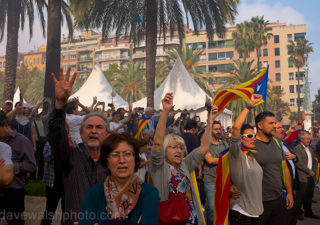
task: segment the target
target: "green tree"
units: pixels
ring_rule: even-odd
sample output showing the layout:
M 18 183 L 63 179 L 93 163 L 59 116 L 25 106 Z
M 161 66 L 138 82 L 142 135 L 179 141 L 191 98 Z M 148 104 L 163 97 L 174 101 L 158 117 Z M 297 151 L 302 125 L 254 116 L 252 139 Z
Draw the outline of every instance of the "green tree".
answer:
M 25 22 L 26 16 L 29 21 L 29 28 L 30 40 L 33 34 L 34 10 L 34 5 L 39 11 L 41 25 L 43 33 L 43 36 L 45 36 L 45 22 L 44 18 L 43 9 L 46 5 L 45 0 L 0 0 L 0 41 L 2 41 L 4 35 L 5 27 L 7 28 L 7 34 L 6 53 L 5 58 L 6 62 L 5 71 L 4 86 L 4 90 L 3 99 L 13 99 L 14 92 L 16 81 L 16 73 L 18 50 L 18 35 L 19 29 L 23 30 Z
M 236 29 L 237 30 L 232 33 L 232 37 L 235 47 L 236 50 L 238 51 L 239 55 L 246 59 L 250 56 L 250 52 L 254 51 L 255 47 L 255 42 L 253 36 L 254 35 L 253 30 L 253 25 L 250 21 L 245 21 L 241 23 L 236 25 Z
M 299 120 L 298 113 L 296 112 L 290 112 L 290 114 L 289 119 L 291 124 L 297 124 Z
M 215 30 L 221 37 L 225 31 L 225 24 L 229 22 L 233 22 L 239 0 L 220 0 L 222 1 L 208 0 L 191 1 L 181 0 L 177 1 L 167 0 L 111 0 L 107 1 L 103 0 L 71 0 L 72 6 L 75 12 L 75 19 L 80 27 L 89 27 L 98 28 L 102 27 L 103 36 L 106 37 L 109 33 L 114 31 L 117 37 L 123 34 L 130 36 L 130 40 L 136 43 L 144 36 L 146 41 L 146 78 L 147 100 L 147 105 L 153 107 L 154 103 L 155 70 L 157 43 L 157 35 L 165 37 L 168 32 L 173 36 L 175 30 L 178 31 L 179 38 L 181 43 L 184 36 L 184 18 L 192 20 L 195 33 L 197 34 L 199 30 L 205 28 L 209 39 L 212 40 Z
M 272 112 L 276 115 L 277 120 L 281 121 L 282 120 L 284 116 L 288 116 L 290 114 L 290 110 L 289 103 L 283 101 L 282 98 L 285 94 L 283 90 L 284 89 L 280 89 L 274 86 L 272 86 L 268 91 L 268 93 L 269 97 L 267 102 L 266 109 Z
M 267 26 L 269 25 L 269 21 L 265 21 L 263 16 L 259 17 L 257 16 L 251 18 L 252 27 L 253 31 L 253 35 L 254 47 L 255 48 L 258 60 L 257 64 L 258 70 L 259 73 L 260 71 L 260 66 L 261 48 L 266 45 L 267 45 L 268 41 L 272 36 L 272 34 L 268 32 L 272 30 L 272 28 Z
M 43 92 L 45 75 L 43 71 L 38 70 L 37 72 L 33 74 L 33 78 L 31 83 L 29 84 L 25 94 L 26 101 L 30 102 L 28 103 L 36 104 L 39 100 L 43 98 Z
M 300 68 L 304 67 L 306 64 L 308 57 L 311 52 L 313 52 L 312 43 L 311 43 L 307 40 L 304 38 L 300 38 L 295 41 L 297 42 L 291 41 L 287 46 L 289 56 L 289 60 L 292 60 L 294 64 L 297 69 L 297 74 L 298 86 L 299 88 L 297 89 L 298 99 L 297 105 L 298 107 L 298 120 L 300 120 L 300 105 L 301 107 L 300 96 L 301 91 L 300 84 L 300 80 L 302 80 L 302 78 L 300 72 Z
M 128 63 L 126 68 L 119 69 L 121 70 L 115 74 L 116 78 L 116 79 L 112 81 L 112 85 L 117 93 L 119 93 L 127 102 L 132 103 L 140 99 L 145 96 L 145 75 L 144 71 L 139 67 L 141 67 L 141 63 L 136 63 L 130 64 Z
M 118 64 L 112 64 L 108 67 L 110 68 L 104 71 L 103 72 L 106 78 L 110 83 L 114 81 L 116 77 L 116 74 L 120 72 L 120 68 L 119 68 Z
M 155 88 L 158 88 L 166 78 L 170 72 L 169 65 L 167 62 L 159 61 L 157 62 L 156 63 L 155 83 Z
M 319 88 L 316 97 L 315 95 L 315 99 L 312 103 L 313 113 L 313 120 L 318 120 L 319 122 L 320 118 L 320 90 Z

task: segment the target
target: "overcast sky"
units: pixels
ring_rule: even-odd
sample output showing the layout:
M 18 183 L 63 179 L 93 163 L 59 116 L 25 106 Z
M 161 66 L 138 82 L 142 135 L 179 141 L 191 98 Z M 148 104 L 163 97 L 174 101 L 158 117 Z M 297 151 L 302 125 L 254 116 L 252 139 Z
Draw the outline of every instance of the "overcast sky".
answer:
M 238 9 L 238 15 L 236 18 L 236 23 L 251 19 L 252 16 L 260 16 L 264 15 L 265 19 L 275 23 L 278 19 L 280 23 L 293 24 L 307 24 L 307 39 L 313 43 L 314 53 L 311 53 L 309 59 L 311 83 L 311 99 L 313 100 L 315 95 L 320 87 L 320 77 L 318 74 L 320 70 L 320 47 L 319 43 L 320 29 L 320 20 L 319 16 L 320 8 L 320 0 L 240 0 L 241 3 Z M 29 43 L 28 23 L 25 24 L 25 31 L 19 33 L 19 52 L 25 52 L 36 49 L 42 44 L 46 43 L 45 39 L 42 37 L 42 33 L 40 29 L 40 25 L 37 18 L 35 18 L 34 31 L 33 37 Z M 6 38 L 0 43 L 0 56 L 5 55 L 5 50 Z M 61 32 L 67 36 L 67 30 L 64 26 Z

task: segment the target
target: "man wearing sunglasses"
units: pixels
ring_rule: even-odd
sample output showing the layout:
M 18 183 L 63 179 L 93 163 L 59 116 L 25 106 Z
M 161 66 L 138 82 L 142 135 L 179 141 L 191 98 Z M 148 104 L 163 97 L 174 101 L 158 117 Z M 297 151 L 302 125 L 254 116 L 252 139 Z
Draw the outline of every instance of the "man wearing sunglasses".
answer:
M 261 113 L 256 116 L 255 120 L 257 131 L 255 146 L 257 151 L 255 157 L 257 161 L 263 169 L 263 189 L 262 193 L 263 197 L 263 203 L 264 211 L 262 215 L 262 225 L 272 224 L 273 225 L 286 225 L 286 209 L 288 210 L 293 207 L 293 196 L 290 172 L 286 163 L 286 158 L 281 147 L 273 137 L 275 135 L 276 127 L 276 121 L 275 116 L 272 112 L 266 111 Z M 282 173 L 284 175 L 286 194 L 286 199 L 283 198 L 283 186 L 282 179 L 283 181 Z

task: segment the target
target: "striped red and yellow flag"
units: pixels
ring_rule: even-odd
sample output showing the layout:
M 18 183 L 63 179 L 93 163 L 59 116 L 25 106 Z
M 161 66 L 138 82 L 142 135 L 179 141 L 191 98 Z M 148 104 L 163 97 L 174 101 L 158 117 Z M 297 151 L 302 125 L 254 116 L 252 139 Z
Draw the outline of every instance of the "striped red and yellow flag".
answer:
M 139 139 L 140 136 L 143 129 L 147 124 L 150 120 L 145 114 L 142 114 L 139 120 L 138 125 L 138 130 L 135 136 L 134 137 L 135 139 Z
M 269 66 L 252 79 L 246 82 L 240 84 L 235 87 L 236 88 L 230 89 L 224 89 L 216 93 L 212 101 L 212 104 L 218 106 L 219 112 L 221 113 L 227 105 L 231 102 L 240 98 L 244 99 L 247 102 L 249 102 L 253 93 L 260 94 L 262 95 L 262 100 L 255 105 L 257 105 L 266 101 L 267 90 L 268 74 L 268 70 Z

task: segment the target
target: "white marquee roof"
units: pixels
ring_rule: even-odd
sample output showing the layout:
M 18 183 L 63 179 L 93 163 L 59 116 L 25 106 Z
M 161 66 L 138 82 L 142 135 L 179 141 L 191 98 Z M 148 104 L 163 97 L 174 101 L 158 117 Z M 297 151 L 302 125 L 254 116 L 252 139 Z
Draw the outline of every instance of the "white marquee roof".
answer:
M 99 65 L 95 65 L 94 69 L 93 70 L 86 81 L 80 89 L 69 98 L 79 97 L 79 101 L 84 105 L 87 106 L 91 106 L 93 99 L 94 96 L 97 96 L 98 101 L 102 101 L 105 102 L 107 108 L 107 104 L 112 102 L 112 95 L 111 97 L 112 88 L 111 86 L 105 77 Z M 114 104 L 116 108 L 121 107 L 125 107 L 128 103 L 121 97 L 117 94 L 113 97 L 113 104 Z

